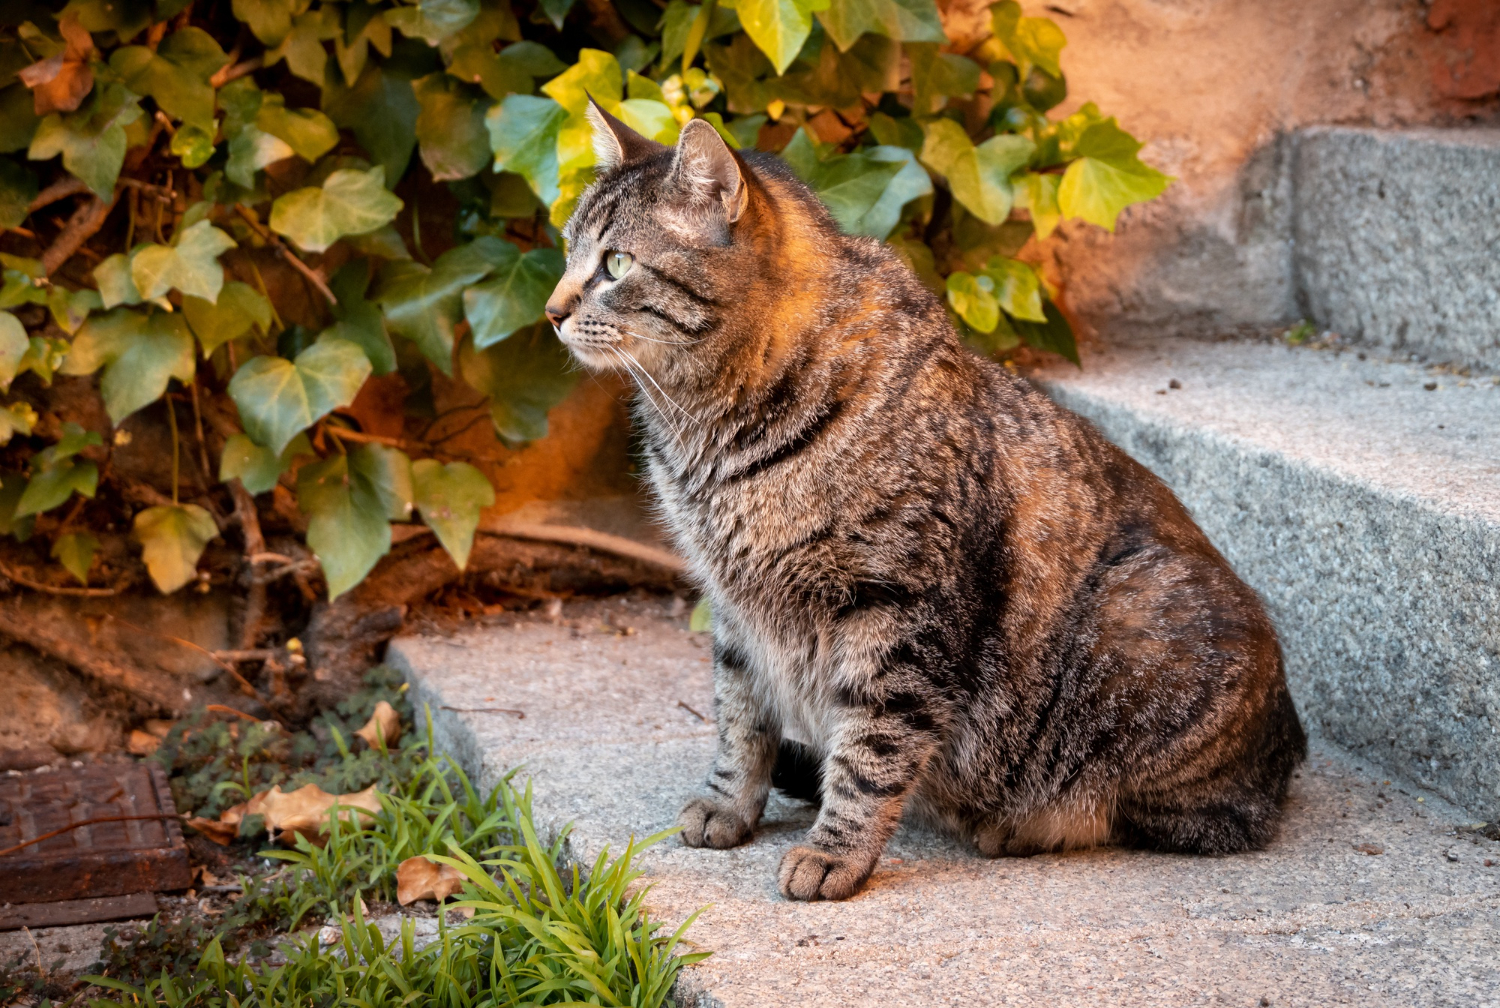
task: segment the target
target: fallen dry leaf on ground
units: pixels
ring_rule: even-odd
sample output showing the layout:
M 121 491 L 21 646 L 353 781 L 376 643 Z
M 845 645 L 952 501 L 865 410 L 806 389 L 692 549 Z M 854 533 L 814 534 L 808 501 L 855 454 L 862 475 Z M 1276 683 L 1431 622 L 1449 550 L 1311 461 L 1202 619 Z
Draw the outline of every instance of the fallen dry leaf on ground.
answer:
M 144 731 L 138 730 L 132 730 L 127 741 L 127 748 L 131 754 L 144 757 L 153 754 L 161 744 L 161 739 Z
M 295 843 L 294 835 L 302 835 L 316 845 L 322 845 L 330 808 L 336 803 L 340 806 L 339 819 L 347 823 L 357 815 L 361 823 L 382 810 L 375 784 L 357 793 L 332 795 L 315 785 L 308 785 L 291 792 L 282 792 L 279 785 L 269 791 L 257 793 L 252 798 L 221 813 L 219 822 L 236 830 L 245 817 L 258 814 L 264 817 L 266 829 L 272 842 Z M 189 820 L 190 824 L 212 838 L 216 838 L 214 834 L 197 826 L 198 820 Z
M 366 724 L 354 734 L 366 741 L 371 748 L 381 748 L 381 739 L 386 748 L 392 747 L 401 735 L 400 717 L 387 701 L 380 701 Z
M 440 901 L 462 891 L 466 876 L 451 866 L 434 862 L 423 856 L 407 858 L 397 868 L 397 898 L 399 904 L 405 906 L 417 900 L 429 900 Z
M 94 50 L 93 41 L 88 31 L 82 27 L 76 13 L 69 13 L 58 22 L 67 45 L 63 52 L 25 67 L 18 75 L 23 84 L 32 90 L 35 114 L 40 117 L 53 112 L 70 112 L 76 110 L 93 87 L 94 76 L 87 60 Z
M 220 845 L 227 846 L 236 838 L 238 831 L 238 823 L 231 823 L 200 817 L 195 817 L 187 819 L 187 825 L 206 838 Z

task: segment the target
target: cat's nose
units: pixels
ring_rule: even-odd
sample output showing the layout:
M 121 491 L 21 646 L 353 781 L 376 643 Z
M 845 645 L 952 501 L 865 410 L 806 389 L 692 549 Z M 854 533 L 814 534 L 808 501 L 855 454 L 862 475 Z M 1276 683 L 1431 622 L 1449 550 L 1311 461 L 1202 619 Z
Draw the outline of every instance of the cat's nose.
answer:
M 570 312 L 566 308 L 550 304 L 545 307 L 545 315 L 549 322 L 556 328 L 560 328 L 565 320 L 569 317 Z

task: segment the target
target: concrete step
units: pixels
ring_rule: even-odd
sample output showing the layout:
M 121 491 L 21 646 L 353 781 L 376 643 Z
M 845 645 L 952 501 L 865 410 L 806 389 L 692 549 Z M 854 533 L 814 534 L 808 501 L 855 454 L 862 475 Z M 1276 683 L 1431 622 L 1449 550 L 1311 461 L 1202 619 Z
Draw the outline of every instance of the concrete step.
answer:
M 1212 343 L 1181 340 L 1117 349 L 1090 357 L 1081 371 L 1068 364 L 1036 376 L 1053 398 L 1096 422 L 1107 436 L 1167 481 L 1240 574 L 1264 596 L 1283 640 L 1295 699 L 1311 727 L 1365 757 L 1399 770 L 1478 814 L 1500 815 L 1500 378 L 1473 379 L 1361 353 L 1256 343 Z
M 899 831 L 866 891 L 846 903 L 802 904 L 781 899 L 774 884 L 779 859 L 813 821 L 809 807 L 774 797 L 753 842 L 733 851 L 691 850 L 669 839 L 642 859 L 653 913 L 673 926 L 707 904 L 687 938 L 714 956 L 686 970 L 674 993 L 678 1004 L 700 1008 L 848 1005 L 1182 1006 L 1188 1004 L 1327 1006 L 1500 1005 L 1500 844 L 1471 831 L 1468 814 L 1365 760 L 1315 738 L 1311 758 L 1294 782 L 1280 839 L 1267 851 L 1222 858 L 1198 858 L 1111 849 L 1026 859 L 985 860 L 969 848 L 908 825 Z M 486 784 L 518 763 L 533 777 L 538 817 L 554 830 L 572 821 L 571 853 L 579 862 L 671 825 L 682 803 L 700 791 L 714 748 L 708 635 L 688 633 L 686 612 L 651 598 L 567 605 L 561 618 L 509 615 L 449 637 L 404 637 L 393 642 L 387 659 L 407 673 L 415 703 L 430 705 L 438 740 Z
M 1500 129 L 1423 129 L 1399 131 L 1322 126 L 1297 133 L 1293 160 L 1293 271 L 1304 310 L 1323 326 L 1370 344 L 1472 366 L 1500 369 Z

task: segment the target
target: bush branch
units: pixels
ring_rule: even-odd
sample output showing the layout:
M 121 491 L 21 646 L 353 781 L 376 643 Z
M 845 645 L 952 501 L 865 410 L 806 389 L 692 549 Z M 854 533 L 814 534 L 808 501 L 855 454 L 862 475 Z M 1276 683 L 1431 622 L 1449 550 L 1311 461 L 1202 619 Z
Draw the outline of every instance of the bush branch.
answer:
M 278 255 L 285 260 L 304 276 L 326 298 L 330 305 L 337 306 L 338 301 L 321 276 L 298 257 L 273 233 L 261 223 L 253 212 L 243 204 L 236 204 L 235 210 L 246 222 L 267 244 L 271 245 Z

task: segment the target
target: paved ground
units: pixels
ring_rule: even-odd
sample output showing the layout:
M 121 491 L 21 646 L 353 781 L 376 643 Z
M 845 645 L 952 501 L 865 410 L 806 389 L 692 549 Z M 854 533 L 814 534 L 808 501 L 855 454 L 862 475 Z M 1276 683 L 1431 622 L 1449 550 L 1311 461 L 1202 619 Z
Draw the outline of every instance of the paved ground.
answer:
M 798 904 L 782 900 L 773 884 L 778 860 L 811 823 L 811 809 L 775 798 L 753 843 L 732 852 L 689 850 L 670 840 L 644 858 L 655 913 L 674 924 L 707 904 L 688 937 L 717 954 L 686 972 L 677 992 L 683 1005 L 767 1008 L 782 1005 L 1500 1005 L 1500 845 L 1471 832 L 1465 812 L 1317 739 L 1311 757 L 1295 784 L 1282 837 L 1269 851 L 1225 858 L 1197 858 L 1118 850 L 989 861 L 960 845 L 912 827 L 899 832 L 866 892 L 844 904 Z M 711 687 L 706 635 L 688 633 L 683 608 L 639 599 L 566 607 L 561 617 L 515 616 L 450 637 L 408 637 L 394 643 L 390 658 L 409 672 L 416 701 L 430 703 L 441 741 L 487 780 L 522 761 L 534 777 L 539 816 L 554 827 L 572 819 L 575 857 L 590 861 L 599 848 L 670 826 L 680 805 L 697 790 L 712 754 Z M 524 720 L 493 708 L 524 710 Z

